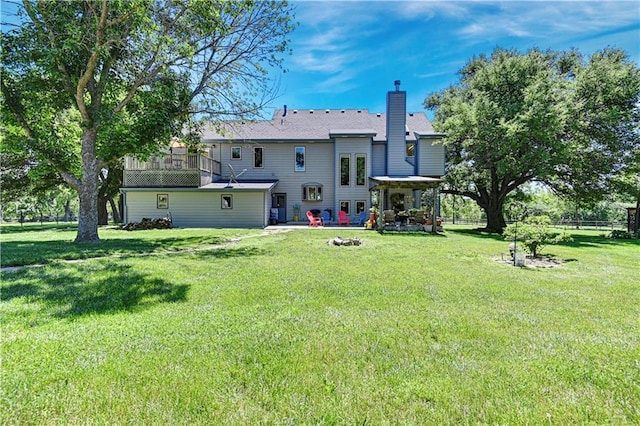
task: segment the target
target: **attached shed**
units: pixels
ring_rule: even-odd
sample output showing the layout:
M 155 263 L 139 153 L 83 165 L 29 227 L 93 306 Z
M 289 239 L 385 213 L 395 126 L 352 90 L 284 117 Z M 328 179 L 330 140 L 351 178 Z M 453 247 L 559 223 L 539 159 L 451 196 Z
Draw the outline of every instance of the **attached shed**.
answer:
M 272 190 L 277 186 L 277 181 L 261 182 L 218 182 L 195 188 L 121 188 L 125 203 L 124 219 L 125 223 L 138 222 L 145 218 L 171 217 L 174 226 L 186 228 L 200 227 L 217 228 L 265 228 L 269 223 Z

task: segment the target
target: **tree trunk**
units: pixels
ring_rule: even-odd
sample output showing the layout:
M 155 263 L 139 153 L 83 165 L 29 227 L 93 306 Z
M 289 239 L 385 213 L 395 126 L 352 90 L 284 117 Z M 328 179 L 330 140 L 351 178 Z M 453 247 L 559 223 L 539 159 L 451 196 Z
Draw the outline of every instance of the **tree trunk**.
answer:
M 484 209 L 487 216 L 487 223 L 486 230 L 489 232 L 502 234 L 506 225 L 506 223 L 502 213 L 502 209 L 498 210 L 494 209 Z
M 489 232 L 502 234 L 502 233 L 506 227 L 506 223 L 504 218 L 503 211 L 504 199 L 500 198 L 498 194 L 490 193 L 488 202 L 483 204 L 478 205 L 483 208 L 487 217 L 487 223 L 486 230 Z
M 98 196 L 98 225 L 108 225 L 108 215 L 107 206 L 108 200 L 106 197 L 102 196 Z
M 72 212 L 70 206 L 70 199 L 67 199 L 65 203 L 65 211 L 63 219 L 64 222 L 68 222 L 71 221 L 72 217 Z
M 639 234 L 640 224 L 640 191 L 639 193 L 636 202 L 635 216 L 633 233 L 636 238 L 640 238 L 640 232 Z
M 118 207 L 112 197 L 108 201 L 110 205 L 114 222 L 118 223 L 121 222 L 121 218 L 119 212 Z
M 97 130 L 94 124 L 92 127 L 83 129 L 81 156 L 82 158 L 82 179 L 78 189 L 79 201 L 80 203 L 78 221 L 78 230 L 75 242 L 92 242 L 99 241 L 98 230 L 98 216 L 97 212 L 98 188 L 98 160 L 96 157 L 96 142 Z

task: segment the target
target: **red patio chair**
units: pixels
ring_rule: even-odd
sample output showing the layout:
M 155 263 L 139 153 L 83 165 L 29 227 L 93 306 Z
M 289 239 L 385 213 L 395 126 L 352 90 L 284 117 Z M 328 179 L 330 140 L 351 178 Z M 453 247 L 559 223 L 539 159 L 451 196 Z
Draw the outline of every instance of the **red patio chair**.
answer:
M 338 214 L 338 224 L 339 226 L 344 225 L 348 225 L 350 224 L 350 220 L 349 217 L 346 212 L 345 212 L 341 210 Z
M 322 220 L 323 219 L 314 217 L 312 212 L 311 211 L 307 211 L 306 214 L 309 221 L 309 226 L 317 227 L 318 225 L 322 226 Z

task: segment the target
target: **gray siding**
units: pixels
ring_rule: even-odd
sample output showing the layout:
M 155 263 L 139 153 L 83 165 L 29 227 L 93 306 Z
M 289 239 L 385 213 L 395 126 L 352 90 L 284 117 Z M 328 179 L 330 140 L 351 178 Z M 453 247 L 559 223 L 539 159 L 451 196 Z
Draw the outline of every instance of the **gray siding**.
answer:
M 356 216 L 355 211 L 356 201 L 365 201 L 365 206 L 367 210 L 370 206 L 370 198 L 368 177 L 371 176 L 372 164 L 372 156 L 371 139 L 343 137 L 345 138 L 336 138 L 335 147 L 335 162 L 334 167 L 335 171 L 335 204 L 333 207 L 334 216 L 336 216 L 340 206 L 340 201 L 350 201 L 350 215 L 352 219 Z M 340 158 L 344 155 L 348 155 L 350 160 L 350 181 L 348 186 L 340 185 Z M 365 185 L 356 185 L 356 159 L 358 155 L 364 155 L 366 159 Z
M 126 215 L 125 219 L 127 223 L 140 221 L 144 218 L 151 218 L 166 217 L 169 212 L 175 226 L 188 228 L 193 227 L 255 227 L 262 228 L 268 224 L 268 210 L 265 206 L 266 199 L 271 196 L 263 191 L 249 191 L 237 192 L 229 191 L 179 190 L 159 190 L 157 191 L 126 191 Z M 221 209 L 221 198 L 222 194 L 233 194 L 233 209 Z M 169 202 L 169 209 L 157 209 L 157 194 L 168 194 Z
M 300 205 L 302 220 L 306 211 L 312 209 L 323 210 L 328 207 L 335 211 L 335 204 L 334 191 L 335 187 L 334 156 L 334 142 L 275 142 L 245 144 L 239 143 L 225 143 L 221 144 L 220 152 L 222 160 L 222 180 L 229 178 L 229 162 L 237 173 L 247 169 L 240 179 L 277 179 L 278 183 L 272 193 L 287 193 L 287 220 L 293 220 L 293 205 Z M 309 182 L 316 182 L 323 185 L 323 201 L 302 201 L 302 185 Z M 305 147 L 305 171 L 296 172 L 294 167 L 295 159 L 295 149 L 298 145 Z M 253 149 L 255 145 L 263 148 L 263 168 L 253 168 Z M 242 158 L 238 160 L 231 160 L 231 150 L 232 146 L 240 146 L 242 150 Z M 267 207 L 270 208 L 271 200 L 269 198 Z
M 381 176 L 386 175 L 386 144 L 377 143 L 372 145 L 371 176 Z
M 440 140 L 428 139 L 420 139 L 419 143 L 418 152 L 419 157 L 417 174 L 421 176 L 443 176 L 445 171 L 445 150 L 443 145 Z
M 391 176 L 410 175 L 414 173 L 414 166 L 407 162 L 405 158 L 406 148 L 406 92 L 402 91 L 388 92 L 387 99 L 387 174 Z

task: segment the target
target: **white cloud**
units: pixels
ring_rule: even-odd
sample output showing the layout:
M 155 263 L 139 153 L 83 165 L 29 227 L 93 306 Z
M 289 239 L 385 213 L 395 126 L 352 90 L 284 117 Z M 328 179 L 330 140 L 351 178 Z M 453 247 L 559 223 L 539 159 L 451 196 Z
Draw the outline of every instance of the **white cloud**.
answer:
M 498 3 L 474 3 L 474 7 L 471 20 L 456 33 L 464 39 L 496 40 L 502 37 L 530 38 L 554 40 L 571 38 L 579 34 L 594 34 L 618 27 L 632 24 L 638 21 L 638 4 L 634 2 L 614 1 L 609 2 L 561 1 L 532 1 L 524 2 L 515 1 Z M 635 7 L 636 13 L 631 13 Z

